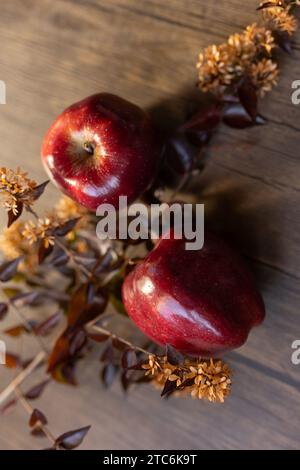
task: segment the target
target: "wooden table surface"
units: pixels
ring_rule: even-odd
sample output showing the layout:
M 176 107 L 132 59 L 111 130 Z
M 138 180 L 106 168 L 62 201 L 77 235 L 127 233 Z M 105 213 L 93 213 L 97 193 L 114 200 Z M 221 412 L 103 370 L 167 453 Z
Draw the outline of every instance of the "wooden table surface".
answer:
M 81 387 L 74 389 L 52 383 L 40 401 L 39 407 L 46 409 L 52 429 L 57 433 L 92 423 L 92 428 L 82 447 L 96 449 L 238 449 L 243 448 L 294 449 L 300 446 L 300 367 L 291 363 L 291 343 L 300 337 L 299 285 L 300 275 L 300 159 L 299 150 L 300 138 L 299 107 L 291 104 L 291 82 L 300 78 L 300 35 L 295 40 L 294 56 L 283 59 L 279 85 L 263 104 L 263 113 L 269 120 L 268 126 L 242 131 L 221 128 L 211 147 L 208 166 L 198 184 L 199 200 L 215 205 L 215 214 L 237 240 L 254 270 L 266 303 L 267 317 L 263 326 L 253 332 L 245 347 L 226 356 L 234 371 L 234 383 L 232 395 L 223 406 L 183 399 L 161 400 L 156 390 L 149 387 L 138 387 L 125 398 L 117 383 L 109 392 L 103 389 L 98 379 L 96 357 L 80 369 Z M 211 43 L 223 41 L 228 35 L 255 21 L 257 1 L 221 0 L 217 2 L 201 0 L 1 0 L 0 31 L 0 78 L 7 84 L 7 104 L 0 107 L 1 166 L 13 167 L 20 165 L 39 181 L 46 179 L 39 158 L 41 139 L 54 117 L 69 104 L 97 91 L 111 91 L 148 108 L 180 111 L 196 81 L 195 60 L 200 49 Z M 44 443 L 29 436 L 25 411 L 20 406 L 12 415 L 0 417 L 0 449 L 26 449 L 43 447 Z M 58 193 L 52 186 L 43 201 L 44 206 L 51 207 Z M 1 390 L 11 378 L 11 374 L 0 368 Z M 23 347 L 28 355 L 30 346 L 27 341 Z

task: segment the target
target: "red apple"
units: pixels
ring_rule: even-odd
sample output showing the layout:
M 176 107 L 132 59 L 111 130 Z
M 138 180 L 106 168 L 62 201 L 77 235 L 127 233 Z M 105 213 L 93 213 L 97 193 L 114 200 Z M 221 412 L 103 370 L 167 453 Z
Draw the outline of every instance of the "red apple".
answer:
M 142 194 L 153 181 L 160 155 L 160 147 L 157 136 L 149 117 L 143 110 L 131 103 L 117 96 L 106 93 L 101 93 L 89 97 L 69 107 L 58 117 L 46 135 L 42 147 L 42 158 L 47 171 L 51 178 L 62 191 L 80 204 L 93 211 L 102 203 L 109 203 L 117 207 L 119 195 L 127 196 L 129 204 Z
M 162 345 L 169 344 L 180 351 L 193 356 L 206 356 L 217 355 L 225 351 L 240 347 L 246 340 L 251 329 L 262 322 L 265 314 L 263 301 L 253 282 L 252 277 L 240 257 L 231 246 L 216 234 L 206 233 L 204 247 L 197 251 L 186 251 L 185 240 L 175 240 L 173 234 L 170 239 L 162 238 L 154 249 L 126 278 L 123 285 L 123 302 L 130 317 L 143 332 L 155 342 Z

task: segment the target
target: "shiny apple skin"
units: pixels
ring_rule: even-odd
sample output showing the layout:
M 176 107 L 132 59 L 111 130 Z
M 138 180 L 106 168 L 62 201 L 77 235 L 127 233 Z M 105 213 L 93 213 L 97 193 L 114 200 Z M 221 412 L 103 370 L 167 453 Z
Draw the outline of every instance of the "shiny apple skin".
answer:
M 118 207 L 120 195 L 127 196 L 129 203 L 139 197 L 151 184 L 155 175 L 160 156 L 160 147 L 159 140 L 148 115 L 137 106 L 117 96 L 106 93 L 101 93 L 89 97 L 67 108 L 55 121 L 45 136 L 42 147 L 42 159 L 45 167 L 51 179 L 63 192 L 80 204 L 93 211 L 102 203 L 108 203 Z
M 204 245 L 201 251 L 186 251 L 185 240 L 161 239 L 153 250 L 126 278 L 123 285 L 123 300 L 126 310 L 133 321 L 147 336 L 160 345 L 170 344 L 179 351 L 192 356 L 217 356 L 226 351 L 240 347 L 245 342 L 252 327 L 259 325 L 264 320 L 265 312 L 263 300 L 255 286 L 251 275 L 240 257 L 233 248 L 218 235 L 211 233 L 206 233 Z

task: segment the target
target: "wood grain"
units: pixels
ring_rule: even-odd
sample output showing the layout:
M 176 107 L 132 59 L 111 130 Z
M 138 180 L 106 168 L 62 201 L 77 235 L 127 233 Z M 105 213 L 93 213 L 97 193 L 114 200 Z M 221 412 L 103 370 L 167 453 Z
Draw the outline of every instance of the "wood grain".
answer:
M 300 38 L 298 33 L 293 56 L 282 60 L 282 74 L 279 85 L 262 104 L 262 112 L 269 120 L 268 126 L 239 132 L 223 127 L 211 145 L 207 169 L 193 188 L 199 199 L 206 203 L 208 221 L 228 230 L 248 258 L 265 298 L 268 314 L 265 324 L 253 333 L 244 347 L 227 357 L 234 370 L 234 384 L 232 396 L 222 407 L 181 399 L 161 401 L 156 391 L 149 388 L 138 388 L 125 398 L 116 383 L 109 393 L 102 389 L 95 372 L 98 368 L 97 357 L 81 366 L 81 388 L 71 389 L 51 384 L 38 405 L 47 410 L 52 430 L 59 433 L 70 427 L 92 424 L 92 429 L 82 448 L 105 449 L 165 449 L 240 449 L 245 448 L 294 449 L 299 447 L 300 415 L 300 367 L 291 364 L 291 342 L 300 337 L 299 289 L 300 273 L 300 178 L 299 150 L 300 136 L 299 107 L 291 105 L 291 82 L 300 78 Z M 94 92 L 105 90 L 119 94 L 161 115 L 180 114 L 196 81 L 195 62 L 200 49 L 211 43 L 221 41 L 257 18 L 255 10 L 258 1 L 222 0 L 212 2 L 201 0 L 22 0 L 1 1 L 0 36 L 0 79 L 7 83 L 7 104 L 0 107 L 1 166 L 21 165 L 40 182 L 46 178 L 39 158 L 41 139 L 54 117 L 69 104 Z M 19 407 L 13 415 L 0 418 L 0 449 L 40 448 L 42 444 L 28 436 L 26 417 Z M 58 193 L 52 186 L 43 201 L 42 208 L 51 207 Z M 12 377 L 2 367 L 0 373 L 1 389 Z M 23 347 L 28 357 L 32 353 L 29 341 Z

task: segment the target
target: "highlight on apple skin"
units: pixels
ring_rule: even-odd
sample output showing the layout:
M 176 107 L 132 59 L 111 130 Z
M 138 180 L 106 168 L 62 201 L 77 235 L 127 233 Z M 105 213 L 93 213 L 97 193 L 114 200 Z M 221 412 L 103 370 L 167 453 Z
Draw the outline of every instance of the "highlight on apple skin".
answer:
M 251 275 L 241 258 L 232 247 L 217 234 L 206 232 L 203 250 L 189 251 L 185 250 L 185 240 L 174 239 L 174 233 L 169 239 L 162 238 L 150 254 L 129 273 L 124 282 L 122 294 L 125 307 L 132 320 L 147 336 L 160 345 L 169 344 L 181 352 L 193 356 L 215 356 L 243 345 L 253 327 L 258 325 L 264 320 L 265 312 L 263 300 L 255 286 Z
M 115 95 L 104 93 L 98 93 L 72 105 L 59 115 L 45 136 L 42 147 L 42 159 L 47 172 L 52 180 L 64 193 L 83 206 L 93 211 L 102 203 L 108 203 L 118 207 L 118 199 L 120 195 L 127 196 L 129 204 L 145 192 L 151 184 L 155 176 L 160 158 L 161 150 L 159 138 L 147 113 L 135 105 Z

